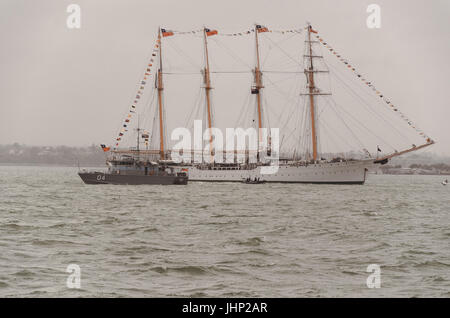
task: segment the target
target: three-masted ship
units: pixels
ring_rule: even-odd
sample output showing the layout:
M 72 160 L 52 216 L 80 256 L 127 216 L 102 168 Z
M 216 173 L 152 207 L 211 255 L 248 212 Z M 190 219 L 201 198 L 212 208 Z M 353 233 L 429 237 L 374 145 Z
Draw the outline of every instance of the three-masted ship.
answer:
M 304 102 L 304 111 L 302 121 L 304 129 L 301 134 L 303 150 L 301 157 L 298 151 L 289 152 L 273 149 L 273 135 L 261 133 L 265 126 L 264 117 L 268 115 L 263 106 L 263 93 L 265 89 L 263 82 L 264 70 L 261 65 L 260 48 L 260 34 L 270 31 L 266 26 L 256 25 L 245 33 L 253 37 L 256 55 L 254 67 L 251 71 L 253 75 L 253 83 L 249 83 L 251 96 L 254 100 L 255 113 L 252 123 L 257 131 L 257 149 L 253 151 L 256 161 L 249 160 L 253 150 L 240 151 L 236 149 L 231 151 L 231 161 L 216 160 L 218 151 L 225 158 L 230 156 L 226 151 L 214 148 L 212 131 L 214 127 L 212 99 L 211 95 L 212 85 L 208 45 L 208 37 L 219 34 L 217 30 L 209 29 L 205 27 L 192 33 L 202 37 L 204 58 L 204 67 L 200 72 L 203 82 L 205 128 L 209 133 L 209 139 L 205 140 L 209 145 L 207 153 L 201 148 L 201 162 L 194 160 L 199 149 L 189 149 L 190 155 L 188 160 L 177 162 L 172 158 L 174 152 L 169 148 L 166 135 L 166 117 L 164 109 L 164 87 L 163 74 L 168 74 L 163 71 L 163 56 L 162 52 L 163 38 L 180 34 L 187 34 L 192 32 L 176 32 L 160 28 L 153 53 L 133 104 L 116 141 L 115 146 L 109 153 L 108 164 L 117 170 L 124 162 L 142 167 L 151 162 L 172 169 L 173 173 L 186 173 L 191 181 L 202 181 L 241 182 L 247 180 L 256 180 L 263 182 L 344 184 L 363 184 L 366 180 L 368 171 L 386 163 L 392 158 L 430 146 L 435 142 L 419 129 L 401 113 L 402 119 L 406 118 L 406 123 L 414 128 L 425 142 L 380 155 L 381 150 L 377 144 L 376 156 L 363 148 L 363 156 L 354 156 L 354 153 L 341 154 L 321 152 L 319 128 L 323 111 L 318 105 L 320 98 L 331 98 L 331 91 L 325 90 L 317 84 L 317 76 L 327 74 L 328 70 L 320 67 L 324 65 L 323 56 L 317 46 L 324 46 L 331 54 L 335 56 L 369 88 L 394 112 L 400 112 L 371 83 L 362 76 L 344 59 L 320 37 L 309 23 L 305 28 L 300 29 L 305 33 L 303 58 L 298 62 L 305 77 L 305 85 L 297 92 Z M 151 128 L 152 134 L 137 128 L 137 148 L 125 149 L 119 147 L 124 134 L 130 130 L 130 121 L 143 94 L 144 86 L 153 75 L 156 100 L 154 111 L 155 116 Z M 149 149 L 149 140 L 158 145 L 158 149 Z M 146 145 L 145 149 L 139 148 L 140 139 Z M 156 66 L 156 72 L 151 70 Z M 243 34 L 236 33 L 229 36 Z

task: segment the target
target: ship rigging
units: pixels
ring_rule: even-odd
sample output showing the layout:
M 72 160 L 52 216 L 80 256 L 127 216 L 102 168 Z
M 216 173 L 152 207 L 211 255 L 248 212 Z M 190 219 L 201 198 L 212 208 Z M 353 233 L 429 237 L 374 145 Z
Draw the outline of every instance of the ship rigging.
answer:
M 253 177 L 275 182 L 364 183 L 367 170 L 378 164 L 384 164 L 394 157 L 430 146 L 435 142 L 421 130 L 347 60 L 317 33 L 309 23 L 304 28 L 292 30 L 273 30 L 259 24 L 244 32 L 222 34 L 217 30 L 205 27 L 192 31 L 175 31 L 159 28 L 156 42 L 137 93 L 110 154 L 112 161 L 123 155 L 170 163 L 172 151 L 166 135 L 167 124 L 166 107 L 172 107 L 181 112 L 180 107 L 185 107 L 185 100 L 178 100 L 178 106 L 166 100 L 165 77 L 201 76 L 203 97 L 197 96 L 186 122 L 186 127 L 191 127 L 195 119 L 204 119 L 207 135 L 205 147 L 206 151 L 200 150 L 204 162 L 200 165 L 192 161 L 199 149 L 187 149 L 190 159 L 179 164 L 189 170 L 190 180 L 215 181 L 239 181 Z M 239 150 L 232 150 L 233 163 L 225 165 L 214 160 L 219 156 L 231 155 L 222 149 L 216 149 L 213 134 L 218 104 L 213 102 L 213 75 L 216 79 L 215 87 L 224 87 L 217 84 L 221 75 L 241 75 L 252 74 L 252 82 L 246 99 L 248 106 L 238 111 L 238 120 L 244 127 L 253 126 L 257 131 L 256 164 L 249 164 L 248 157 L 253 150 L 244 150 L 244 160 L 239 160 Z M 219 40 L 213 40 L 222 56 L 228 55 L 234 63 L 246 67 L 241 69 L 222 70 L 214 63 L 215 69 L 211 65 L 209 40 L 221 36 L 228 39 L 242 38 L 254 34 L 254 67 Z M 137 148 L 127 149 L 120 146 L 130 126 L 138 105 L 143 105 L 141 113 L 151 110 L 147 125 L 152 132 L 140 141 L 138 130 Z M 261 176 L 261 166 L 270 165 L 266 158 L 273 154 L 271 134 L 262 134 L 263 128 L 270 128 L 269 117 L 272 124 L 276 118 L 278 126 L 284 130 L 280 143 L 282 148 L 276 154 L 281 157 L 282 171 L 266 176 Z M 168 40 L 179 36 L 192 37 L 202 42 L 203 66 L 173 41 Z M 330 77 L 329 73 L 346 94 L 342 104 L 337 104 L 332 97 L 331 86 L 326 84 Z M 302 61 L 281 46 L 294 37 L 297 43 L 304 43 Z M 168 65 L 178 64 L 182 59 L 199 70 L 179 71 L 175 66 L 168 70 L 163 69 L 163 60 Z M 379 136 L 376 131 L 377 125 L 397 136 L 403 143 L 394 144 L 394 139 Z M 412 143 L 399 124 L 405 124 L 413 129 L 422 142 L 416 140 Z M 152 92 L 145 94 L 147 83 L 153 75 L 155 80 L 156 100 Z M 181 94 L 180 90 L 189 85 L 171 85 L 173 95 Z M 321 48 L 335 58 L 335 63 L 326 62 Z M 261 35 L 266 43 L 266 55 L 261 59 Z M 267 91 L 267 85 L 279 95 L 280 99 L 274 99 Z M 389 153 L 379 154 L 379 144 L 383 144 L 383 148 L 392 149 Z M 165 51 L 170 47 L 173 52 L 163 55 L 162 47 L 168 39 Z M 374 149 L 366 144 L 377 144 L 376 155 L 366 149 Z M 272 58 L 272 66 L 278 62 L 280 69 L 271 69 L 268 61 Z M 282 111 L 277 113 L 282 100 L 287 106 Z M 264 77 L 267 84 L 263 84 L 263 74 L 275 76 L 274 78 Z M 139 142 L 145 142 L 145 151 L 139 148 Z M 304 41 L 297 40 L 300 34 L 304 34 Z M 274 34 L 282 38 L 273 39 L 269 36 Z M 350 110 L 347 105 L 356 105 L 355 109 Z M 390 117 L 391 113 L 398 115 L 397 119 Z M 353 146 L 350 141 L 355 141 L 357 152 Z M 368 138 L 369 142 L 362 141 L 364 136 Z M 405 139 L 411 144 L 405 147 Z M 278 55 L 272 53 L 276 47 Z M 338 146 L 345 150 L 338 152 Z M 304 82 L 299 78 L 303 74 Z M 142 102 L 147 95 L 147 102 Z M 352 78 L 348 72 L 354 73 Z

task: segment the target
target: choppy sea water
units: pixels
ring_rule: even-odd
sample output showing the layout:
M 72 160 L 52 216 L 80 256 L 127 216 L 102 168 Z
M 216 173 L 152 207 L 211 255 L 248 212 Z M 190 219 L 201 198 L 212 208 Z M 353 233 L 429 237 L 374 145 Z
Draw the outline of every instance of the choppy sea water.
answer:
M 370 175 L 366 185 L 348 185 L 267 184 L 253 185 L 230 183 L 191 183 L 187 186 L 136 186 L 84 185 L 78 176 L 76 168 L 58 167 L 22 167 L 0 166 L 0 297 L 318 297 L 450 297 L 450 186 L 441 186 L 442 176 L 402 176 Z M 378 264 L 381 269 L 381 288 L 369 289 L 366 284 L 368 264 Z M 81 267 L 81 289 L 71 289 L 66 286 L 68 275 L 66 268 L 71 263 Z

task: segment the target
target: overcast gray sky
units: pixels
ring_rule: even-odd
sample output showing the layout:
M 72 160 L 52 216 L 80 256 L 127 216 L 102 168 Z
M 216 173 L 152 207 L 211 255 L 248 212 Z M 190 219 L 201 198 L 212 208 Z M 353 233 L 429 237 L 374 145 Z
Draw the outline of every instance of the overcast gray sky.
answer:
M 33 145 L 85 145 L 109 142 L 114 138 L 123 116 L 130 104 L 132 94 L 149 51 L 154 43 L 156 31 L 159 25 L 176 30 L 193 30 L 205 25 L 231 32 L 245 30 L 256 22 L 278 29 L 303 27 L 307 20 L 333 43 L 392 100 L 438 143 L 430 148 L 430 152 L 450 155 L 450 116 L 448 78 L 450 71 L 450 1 L 363 0 L 345 1 L 326 0 L 312 1 L 288 0 L 166 1 L 112 0 L 1 0 L 0 5 L 0 89 L 0 144 L 16 142 Z M 81 6 L 81 29 L 68 29 L 66 8 L 71 2 Z M 371 2 L 381 6 L 381 29 L 368 29 L 366 8 Z

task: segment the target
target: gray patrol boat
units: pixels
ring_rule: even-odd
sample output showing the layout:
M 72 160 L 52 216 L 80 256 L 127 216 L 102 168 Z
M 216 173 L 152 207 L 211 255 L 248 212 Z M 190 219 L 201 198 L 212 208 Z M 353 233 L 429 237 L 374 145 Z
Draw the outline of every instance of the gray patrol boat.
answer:
M 170 167 L 167 162 L 162 161 L 156 162 L 148 160 L 142 160 L 132 155 L 116 153 L 111 158 L 107 160 L 108 169 L 105 171 L 88 171 L 84 169 L 78 173 L 82 180 L 87 184 L 107 184 L 130 185 L 141 185 L 145 184 L 162 185 L 186 185 L 188 181 L 187 173 L 180 168 Z

